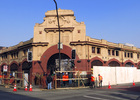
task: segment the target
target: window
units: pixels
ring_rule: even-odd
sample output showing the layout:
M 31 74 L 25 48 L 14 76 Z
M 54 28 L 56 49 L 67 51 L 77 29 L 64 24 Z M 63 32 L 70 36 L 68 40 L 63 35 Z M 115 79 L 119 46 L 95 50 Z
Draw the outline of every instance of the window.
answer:
M 100 54 L 100 48 L 97 48 L 97 54 Z
M 126 51 L 125 53 L 125 58 L 126 56 Z
M 109 49 L 108 51 L 108 55 L 111 55 L 111 53 Z
M 79 33 L 82 31 L 78 30 L 78 34 Z
M 92 53 L 95 53 L 95 47 L 92 47 Z
M 39 31 L 39 34 L 42 34 L 42 31 Z
M 129 58 L 130 57 L 129 52 L 127 56 Z
M 119 56 L 119 51 L 116 51 L 116 56 Z
M 16 58 L 16 54 L 14 52 L 14 58 Z
M 112 51 L 112 55 L 114 56 L 115 55 L 115 51 L 113 49 Z
M 139 59 L 139 54 L 137 54 L 137 58 Z
M 26 56 L 26 50 L 23 50 L 23 55 Z
M 18 51 L 16 54 L 16 55 L 18 59 Z
M 13 59 L 13 54 L 11 54 L 11 58 Z
M 131 58 L 133 58 L 133 53 L 131 53 Z

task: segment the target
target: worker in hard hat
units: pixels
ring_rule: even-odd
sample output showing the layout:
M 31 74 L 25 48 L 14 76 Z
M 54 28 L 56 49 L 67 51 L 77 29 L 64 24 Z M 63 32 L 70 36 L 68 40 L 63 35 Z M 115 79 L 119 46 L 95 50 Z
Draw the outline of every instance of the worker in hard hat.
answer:
M 91 74 L 90 87 L 91 88 L 93 88 L 94 87 L 95 89 L 95 78 L 93 74 Z
M 99 83 L 99 87 L 103 87 L 102 86 L 103 77 L 99 74 L 98 73 Z

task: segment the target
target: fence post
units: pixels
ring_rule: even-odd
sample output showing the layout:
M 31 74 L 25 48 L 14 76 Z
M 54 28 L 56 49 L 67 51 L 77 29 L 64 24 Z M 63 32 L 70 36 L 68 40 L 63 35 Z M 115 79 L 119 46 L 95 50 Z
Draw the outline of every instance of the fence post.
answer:
M 17 86 L 17 71 L 15 71 L 15 83 Z
M 55 70 L 55 90 L 57 87 L 57 79 L 56 81 L 57 77 L 56 72 Z
M 21 77 L 22 73 L 21 70 L 19 73 L 20 77 L 19 76 L 20 81 L 20 85 L 22 88 L 22 84 L 21 86 L 22 82 L 21 83 L 22 79 Z
M 78 71 L 78 89 L 79 87 L 79 69 Z
M 5 81 L 4 83 L 5 80 L 4 77 L 4 72 L 2 72 L 3 76 L 2 82 L 4 86 Z
M 95 83 L 95 87 L 99 87 L 97 85 L 97 78 L 96 76 Z
M 10 80 L 10 72 L 9 70 L 8 81 L 8 86 L 9 88 Z
M 22 87 L 24 87 L 24 70 L 22 73 Z

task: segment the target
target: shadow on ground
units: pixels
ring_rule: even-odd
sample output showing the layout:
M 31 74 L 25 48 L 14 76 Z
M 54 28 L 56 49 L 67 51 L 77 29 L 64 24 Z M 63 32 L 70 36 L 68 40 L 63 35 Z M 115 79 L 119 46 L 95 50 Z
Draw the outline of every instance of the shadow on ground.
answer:
M 133 98 L 120 94 L 111 94 L 114 96 L 119 97 L 130 100 L 140 100 L 140 86 L 131 86 L 133 87 L 125 88 L 120 88 L 118 89 L 125 90 L 127 91 L 120 91 L 120 93 L 126 93 L 124 94 L 136 96 L 136 98 L 132 99 Z M 138 97 L 138 95 L 139 95 L 139 96 Z
M 140 86 L 135 87 L 125 88 L 125 90 L 131 91 L 140 92 Z
M 44 100 L 42 99 L 36 98 L 23 95 L 16 94 L 9 92 L 1 91 L 0 89 L 0 100 Z

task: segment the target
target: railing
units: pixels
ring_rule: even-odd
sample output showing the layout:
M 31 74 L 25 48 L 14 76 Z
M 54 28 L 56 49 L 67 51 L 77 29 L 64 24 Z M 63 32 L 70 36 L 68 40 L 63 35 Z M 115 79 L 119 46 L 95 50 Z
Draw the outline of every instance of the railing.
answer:
M 89 79 L 92 72 L 90 71 L 56 71 L 55 73 L 55 77 L 54 84 L 53 85 L 55 89 L 63 89 L 61 88 L 65 89 L 69 88 L 67 89 L 72 88 L 86 88 L 84 87 L 89 86 L 90 82 L 90 80 Z M 66 74 L 68 75 L 68 78 L 66 79 L 63 78 L 63 75 Z
M 6 76 L 4 72 L 2 72 L 2 75 L 0 77 L 0 84 L 6 87 L 13 87 L 16 83 L 17 87 L 22 88 L 24 88 L 24 81 L 26 80 L 24 74 L 24 70 L 23 72 L 19 72 L 15 71 L 15 76 L 10 75 L 10 71 L 9 73 L 8 71 Z M 27 81 L 27 83 L 28 83 L 28 82 Z

